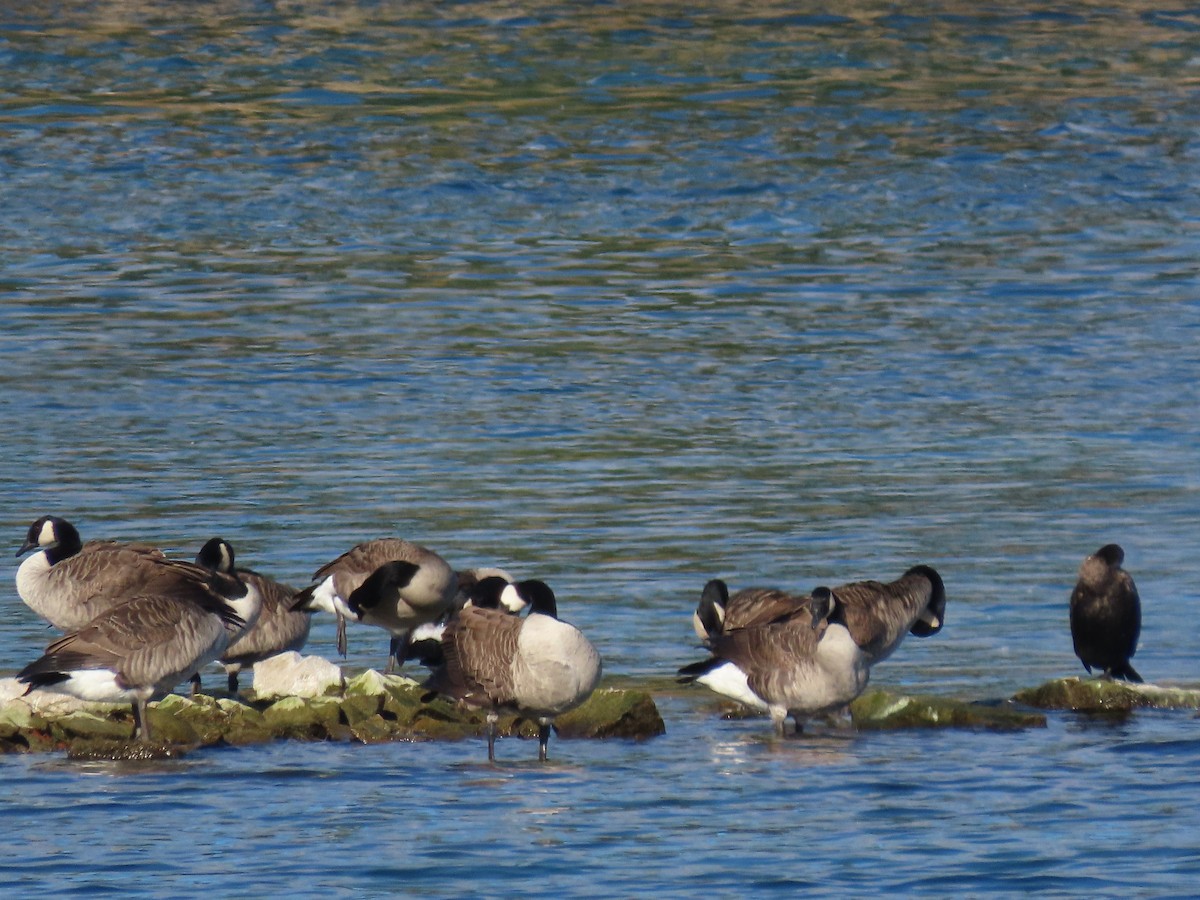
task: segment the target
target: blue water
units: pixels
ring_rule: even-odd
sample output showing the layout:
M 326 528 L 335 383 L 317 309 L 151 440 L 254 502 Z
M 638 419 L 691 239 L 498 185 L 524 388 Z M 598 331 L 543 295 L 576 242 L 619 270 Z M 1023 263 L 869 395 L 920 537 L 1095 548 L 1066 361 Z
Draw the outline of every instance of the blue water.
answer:
M 357 540 L 395 534 L 428 544 L 457 566 L 495 563 L 554 585 L 562 612 L 597 642 L 611 676 L 660 676 L 697 657 L 688 617 L 705 579 L 807 588 L 935 564 L 948 584 L 948 626 L 935 639 L 910 641 L 871 675 L 873 685 L 985 699 L 1081 670 L 1071 651 L 1065 605 L 1081 559 L 1105 542 L 1121 542 L 1145 604 L 1138 670 L 1159 683 L 1197 683 L 1200 356 L 1200 41 L 1196 11 L 1131 5 L 895 7 L 855 0 L 835 11 L 780 5 L 221 3 L 200 8 L 97 2 L 6 12 L 0 27 L 0 527 L 15 552 L 33 518 L 57 512 L 92 537 L 148 540 L 186 557 L 219 532 L 249 565 L 295 584 Z M 76 763 L 57 756 L 5 757 L 4 815 L 15 827 L 0 886 L 88 894 L 502 895 L 909 894 L 1192 895 L 1199 867 L 1196 723 L 1189 713 L 1143 713 L 1121 722 L 1052 714 L 1047 728 L 1016 734 L 944 731 L 822 735 L 779 744 L 763 720 L 723 721 L 702 692 L 660 698 L 668 734 L 648 743 L 551 741 L 551 764 L 538 767 L 530 743 L 504 740 L 491 768 L 480 744 L 288 745 L 210 751 L 154 765 Z M 8 583 L 0 604 L 0 674 L 35 658 L 49 638 Z M 387 638 L 366 628 L 351 630 L 350 668 L 382 665 Z M 315 627 L 308 651 L 333 656 L 333 626 Z

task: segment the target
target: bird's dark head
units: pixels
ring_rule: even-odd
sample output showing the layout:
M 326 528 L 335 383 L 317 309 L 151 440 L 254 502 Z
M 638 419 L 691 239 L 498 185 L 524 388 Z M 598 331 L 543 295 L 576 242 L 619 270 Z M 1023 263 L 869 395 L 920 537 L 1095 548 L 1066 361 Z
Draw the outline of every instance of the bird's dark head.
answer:
M 1111 543 L 1103 546 L 1093 555 L 1102 560 L 1111 568 L 1118 568 L 1123 564 L 1125 556 L 1123 549 L 1119 544 Z
M 49 556 L 51 551 L 58 550 L 64 551 L 57 555 L 64 558 L 78 551 L 82 546 L 79 534 L 75 527 L 64 519 L 53 516 L 44 516 L 31 523 L 24 542 L 16 553 L 18 557 L 35 548 L 47 551 Z
M 400 590 L 408 585 L 419 569 L 418 565 L 408 561 L 396 560 L 380 565 L 347 599 L 347 605 L 361 621 L 364 610 L 369 610 L 381 604 L 393 604 L 397 602 Z
M 213 571 L 231 575 L 235 573 L 235 560 L 234 551 L 230 543 L 219 537 L 214 537 L 207 541 L 202 547 L 196 557 L 196 564 Z
M 929 599 L 910 628 L 910 633 L 918 637 L 926 637 L 939 633 L 944 624 L 946 598 L 943 581 L 938 572 L 929 565 L 919 565 L 911 568 L 905 573 L 905 577 L 916 575 L 927 579 L 930 585 Z
M 845 609 L 843 604 L 829 588 L 822 586 L 812 590 L 809 603 L 812 621 L 812 627 L 815 631 L 824 624 L 839 624 L 845 626 Z
M 510 585 L 507 580 L 499 576 L 489 576 L 477 581 L 466 590 L 466 603 L 474 607 L 492 609 L 498 609 L 501 605 L 501 595 Z
M 722 632 L 726 608 L 729 598 L 728 588 L 725 582 L 717 577 L 708 581 L 704 587 L 695 614 L 695 619 L 698 624 L 697 633 L 703 632 L 702 638 L 711 639 Z
M 552 590 L 545 582 L 536 579 L 519 582 L 515 587 L 518 593 L 528 604 L 530 614 L 537 613 L 557 618 L 557 608 L 555 595 Z

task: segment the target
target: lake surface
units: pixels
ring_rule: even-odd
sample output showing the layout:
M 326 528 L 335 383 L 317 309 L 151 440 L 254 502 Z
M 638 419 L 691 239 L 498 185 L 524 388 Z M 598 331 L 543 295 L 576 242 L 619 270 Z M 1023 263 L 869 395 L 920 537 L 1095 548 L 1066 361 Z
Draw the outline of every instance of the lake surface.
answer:
M 1200 450 L 1200 13 L 1145 5 L 895 5 L 853 1 L 833 9 L 778 4 L 218 3 L 195 6 L 105 2 L 6 10 L 0 29 L 0 519 L 14 553 L 33 518 L 56 512 L 93 537 L 147 540 L 188 557 L 213 533 L 233 541 L 241 562 L 297 585 L 356 541 L 391 534 L 428 544 L 456 565 L 498 564 L 554 586 L 562 614 L 593 637 L 612 676 L 660 676 L 697 657 L 689 615 L 707 578 L 804 589 L 935 565 L 948 585 L 947 627 L 936 638 L 909 641 L 871 676 L 879 687 L 991 699 L 1081 669 L 1071 650 L 1065 606 L 1082 557 L 1111 540 L 1122 544 L 1145 605 L 1139 671 L 1162 684 L 1200 682 Z M 154 765 L 76 763 L 57 756 L 5 758 L 2 809 L 17 836 L 0 868 L 0 887 L 78 895 L 506 896 L 1000 894 L 1190 896 L 1200 875 L 1200 727 L 1190 714 L 1145 713 L 1118 723 L 1065 715 L 1030 733 L 908 732 L 769 740 L 766 720 L 722 721 L 700 691 L 661 700 L 667 736 L 644 743 L 552 740 L 546 767 L 531 743 L 505 739 L 491 768 L 482 743 L 369 746 L 287 744 L 206 752 Z M 38 656 L 50 635 L 18 599 L 10 577 L 0 610 L 0 675 Z M 387 636 L 352 628 L 349 667 L 382 666 Z M 319 623 L 307 651 L 334 657 L 332 623 Z

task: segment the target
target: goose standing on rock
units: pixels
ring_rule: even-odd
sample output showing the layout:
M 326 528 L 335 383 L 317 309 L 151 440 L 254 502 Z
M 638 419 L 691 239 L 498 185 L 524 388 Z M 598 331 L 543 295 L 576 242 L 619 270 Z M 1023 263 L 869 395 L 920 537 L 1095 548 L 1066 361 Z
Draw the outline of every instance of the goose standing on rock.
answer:
M 169 690 L 203 666 L 219 657 L 234 638 L 257 617 L 261 603 L 257 590 L 244 589 L 239 597 L 229 597 L 230 591 L 185 591 L 180 594 L 149 594 L 132 597 L 103 611 L 91 622 L 51 643 L 42 657 L 25 667 L 16 678 L 29 686 L 27 692 L 37 688 L 69 694 L 82 700 L 132 704 L 136 736 L 147 742 L 152 739 L 145 705 L 156 692 Z
M 835 592 L 820 586 L 808 597 L 792 596 L 789 611 L 770 621 L 725 630 L 710 637 L 711 658 L 680 668 L 680 683 L 700 683 L 715 692 L 750 707 L 769 713 L 776 733 L 784 736 L 787 716 L 794 718 L 796 734 L 801 733 L 806 719 L 845 707 L 862 692 L 869 680 L 870 658 L 853 638 L 846 624 L 846 608 Z M 782 604 L 781 596 L 771 600 Z
M 911 568 L 894 582 L 861 581 L 842 585 L 831 589 L 844 610 L 845 625 L 872 665 L 890 656 L 908 633 L 923 638 L 937 633 L 943 628 L 946 602 L 944 585 L 939 574 L 931 566 L 919 565 Z M 693 629 L 706 645 L 718 633 L 767 624 L 807 604 L 809 598 L 770 588 L 746 588 L 730 597 L 726 583 L 719 579 L 712 579 L 706 584 L 693 618 Z
M 495 761 L 496 727 L 500 711 L 505 710 L 536 719 L 539 726 L 539 761 L 545 761 L 552 719 L 582 704 L 594 691 L 603 670 L 598 651 L 577 628 L 558 619 L 556 599 L 548 585 L 535 579 L 514 584 L 495 577 L 481 580 L 472 594 L 472 602 L 449 620 L 443 636 L 445 661 L 426 682 L 424 687 L 468 706 L 487 709 L 488 760 Z M 507 610 L 501 596 L 512 591 L 528 602 L 528 615 L 519 618 Z
M 524 610 L 527 604 L 515 589 L 506 590 L 500 585 L 498 594 L 493 586 L 480 591 L 477 586 L 486 579 L 495 578 L 510 586 L 515 580 L 511 574 L 504 569 L 493 567 L 477 567 L 459 570 L 457 574 L 458 589 L 450 608 L 433 622 L 423 624 L 414 629 L 411 635 L 408 656 L 431 670 L 445 663 L 442 642 L 446 626 L 452 617 L 467 605 L 478 604 L 481 597 L 486 604 L 494 597 L 498 605 L 491 608 L 502 608 L 515 615 Z
M 457 588 L 456 574 L 445 560 L 433 551 L 406 540 L 386 538 L 361 543 L 315 571 L 313 584 L 297 593 L 291 609 L 308 611 L 319 610 L 333 613 L 338 619 L 338 649 L 343 657 L 346 653 L 345 620 L 349 618 L 386 629 L 392 634 L 386 671 L 390 672 L 404 662 L 412 630 L 423 623 L 434 621 L 451 607 Z
M 1129 662 L 1136 651 L 1141 628 L 1141 608 L 1139 595 L 1131 576 L 1123 569 L 1124 551 L 1118 544 L 1107 544 L 1084 560 L 1079 570 L 1078 580 L 1069 600 L 1070 626 L 1075 652 L 1090 675 L 1093 668 L 1100 669 L 1106 676 L 1140 683 L 1144 681 Z
M 228 645 L 219 660 L 226 670 L 228 691 L 232 696 L 238 694 L 240 670 L 280 653 L 301 650 L 309 637 L 312 613 L 291 610 L 296 590 L 250 569 L 235 567 L 232 547 L 221 538 L 212 538 L 202 547 L 196 558 L 196 564 L 210 570 L 234 575 L 258 591 L 262 601 L 261 610 L 256 622 Z

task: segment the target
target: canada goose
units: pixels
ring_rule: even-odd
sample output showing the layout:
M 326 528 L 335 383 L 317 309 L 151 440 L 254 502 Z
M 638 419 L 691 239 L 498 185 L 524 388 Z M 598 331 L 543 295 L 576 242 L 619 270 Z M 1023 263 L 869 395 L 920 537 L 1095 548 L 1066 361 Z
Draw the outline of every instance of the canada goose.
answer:
M 338 650 L 344 657 L 346 652 L 345 619 L 350 618 L 386 629 L 392 636 L 387 667 L 389 672 L 403 663 L 412 628 L 435 620 L 452 604 L 457 585 L 455 573 L 442 557 L 430 550 L 406 540 L 386 538 L 361 543 L 314 572 L 314 584 L 298 592 L 292 610 L 324 610 L 338 616 Z
M 1075 652 L 1090 674 L 1095 666 L 1107 676 L 1140 683 L 1144 681 L 1129 662 L 1136 651 L 1141 628 L 1141 610 L 1139 594 L 1131 577 L 1123 568 L 1124 552 L 1118 544 L 1107 544 L 1084 560 L 1079 570 L 1078 580 L 1069 600 L 1071 633 Z
M 17 552 L 18 558 L 33 549 L 39 549 L 21 564 L 16 575 L 16 585 L 19 596 L 36 614 L 57 628 L 67 631 L 83 627 L 99 613 L 144 587 L 149 568 L 168 559 L 160 550 L 146 545 L 93 540 L 83 543 L 77 530 L 70 522 L 56 516 L 42 516 L 29 527 L 26 539 Z
M 241 597 L 232 600 L 213 592 L 205 594 L 188 591 L 184 595 L 156 594 L 135 596 L 105 610 L 83 628 L 74 630 L 50 644 L 42 657 L 25 667 L 16 677 L 31 689 L 42 688 L 91 701 L 132 703 L 136 735 L 149 742 L 151 735 L 145 705 L 155 692 L 169 690 L 203 665 L 217 658 L 235 636 L 256 616 L 260 602 L 257 591 L 245 591 Z
M 711 579 L 705 586 L 693 618 L 693 630 L 705 645 L 715 636 L 726 630 L 733 630 L 758 624 L 766 624 L 809 604 L 810 597 L 789 593 L 778 589 L 753 587 L 740 590 L 731 599 L 726 583 L 720 579 Z
M 943 627 L 946 600 L 943 582 L 936 570 L 924 564 L 911 568 L 894 582 L 867 581 L 845 584 L 831 589 L 844 609 L 845 623 L 855 641 L 868 656 L 872 665 L 890 656 L 908 632 L 921 638 L 935 634 Z M 715 633 L 766 624 L 793 611 L 797 604 L 804 605 L 807 598 L 768 588 L 747 588 L 730 597 L 725 582 L 713 578 L 706 584 L 693 619 L 693 628 L 704 643 L 708 643 Z
M 423 623 L 412 631 L 408 649 L 408 656 L 419 661 L 421 665 L 431 669 L 435 668 L 444 662 L 442 638 L 446 625 L 452 616 L 468 604 L 479 601 L 479 596 L 472 600 L 471 594 L 477 591 L 477 585 L 486 578 L 498 578 L 510 587 L 515 579 L 507 570 L 494 567 L 479 567 L 459 570 L 457 574 L 458 589 L 450 608 L 433 622 Z M 488 590 L 481 594 L 487 604 L 493 597 L 498 605 L 491 608 L 502 608 L 513 614 L 521 612 L 527 604 L 514 587 L 498 591 Z
M 487 709 L 488 760 L 495 760 L 496 723 L 501 709 L 536 718 L 539 726 L 539 761 L 546 761 L 550 726 L 555 717 L 580 705 L 591 695 L 601 677 L 602 663 L 597 650 L 577 628 L 558 619 L 555 595 L 544 582 L 533 580 L 507 586 L 501 578 L 486 578 L 476 586 L 472 602 L 450 620 L 443 636 L 445 663 L 424 683 L 427 689 L 467 705 Z M 528 614 L 522 619 L 500 608 L 500 593 L 515 589 L 529 604 Z
M 160 551 L 141 545 L 94 542 L 81 545 L 77 530 L 63 519 L 47 516 L 34 522 L 18 555 L 36 546 L 42 548 L 19 566 L 16 580 L 18 592 L 29 606 L 53 625 L 65 631 L 79 630 L 108 608 L 136 596 L 166 595 L 181 598 L 190 596 L 203 603 L 212 592 L 229 600 L 240 600 L 249 588 L 240 580 L 221 571 L 212 571 L 190 562 L 168 559 Z
M 845 624 L 855 641 L 873 665 L 889 657 L 899 646 L 908 633 L 921 638 L 938 634 L 944 625 L 946 599 L 943 581 L 937 571 L 928 565 L 917 565 L 909 569 L 897 580 L 887 583 L 872 581 L 854 582 L 831 589 L 845 611 Z
M 784 735 L 787 716 L 793 716 L 797 735 L 801 732 L 805 719 L 846 706 L 862 692 L 869 679 L 870 658 L 854 640 L 846 625 L 846 608 L 836 593 L 823 586 L 812 591 L 810 597 L 794 597 L 793 610 L 772 621 L 723 631 L 710 638 L 712 657 L 679 669 L 680 683 L 698 683 L 745 705 L 769 712 L 776 734 Z
M 259 592 L 262 603 L 257 621 L 228 645 L 219 660 L 226 670 L 228 691 L 232 695 L 238 694 L 240 669 L 283 652 L 299 651 L 307 641 L 311 624 L 311 613 L 292 611 L 291 606 L 296 590 L 249 569 L 236 567 L 236 576 Z M 196 564 L 211 570 L 233 575 L 233 552 L 228 543 L 218 538 L 212 538 L 202 547 L 196 558 Z

